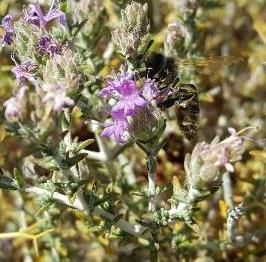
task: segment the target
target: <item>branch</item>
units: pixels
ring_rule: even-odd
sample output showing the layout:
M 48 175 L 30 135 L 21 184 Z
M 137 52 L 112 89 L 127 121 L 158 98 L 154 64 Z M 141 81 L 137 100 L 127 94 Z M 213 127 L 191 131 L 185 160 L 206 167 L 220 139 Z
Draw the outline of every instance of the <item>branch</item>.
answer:
M 148 156 L 147 167 L 148 165 L 148 190 L 149 196 L 148 211 L 153 212 L 156 210 L 156 175 L 157 165 L 157 161 L 156 157 L 152 156 Z
M 225 172 L 222 177 L 223 187 L 223 189 L 224 199 L 229 208 L 233 208 L 234 206 L 232 194 L 232 185 L 230 175 L 228 172 Z
M 119 219 L 118 221 L 114 223 L 115 225 L 124 231 L 136 237 L 140 237 L 144 232 L 147 228 L 139 224 L 132 224 L 128 222 L 123 219 Z M 76 200 L 72 203 L 69 201 L 68 196 L 61 194 L 57 192 L 53 192 L 53 200 L 60 203 L 72 208 L 85 212 L 86 212 L 86 210 L 83 203 L 82 203 L 80 199 L 74 199 Z M 45 195 L 50 194 L 50 191 L 37 187 L 25 187 L 23 191 L 28 193 L 32 193 L 38 195 Z M 95 207 L 94 209 L 94 213 L 95 215 L 99 215 L 110 220 L 114 220 L 116 216 L 110 213 L 99 207 Z
M 244 213 L 244 208 L 242 203 L 231 208 L 230 209 L 228 213 L 227 222 L 227 236 L 230 242 L 233 243 L 244 244 L 244 237 L 236 234 L 236 227 L 237 223 Z

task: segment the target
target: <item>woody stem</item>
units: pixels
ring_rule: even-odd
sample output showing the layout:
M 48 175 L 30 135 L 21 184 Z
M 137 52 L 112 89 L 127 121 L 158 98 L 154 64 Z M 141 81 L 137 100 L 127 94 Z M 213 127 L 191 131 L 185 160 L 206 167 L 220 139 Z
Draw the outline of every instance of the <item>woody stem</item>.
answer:
M 153 212 L 156 210 L 156 176 L 157 164 L 157 160 L 155 156 L 151 155 L 152 156 L 148 156 L 147 164 L 148 172 L 148 188 L 149 196 L 148 211 Z

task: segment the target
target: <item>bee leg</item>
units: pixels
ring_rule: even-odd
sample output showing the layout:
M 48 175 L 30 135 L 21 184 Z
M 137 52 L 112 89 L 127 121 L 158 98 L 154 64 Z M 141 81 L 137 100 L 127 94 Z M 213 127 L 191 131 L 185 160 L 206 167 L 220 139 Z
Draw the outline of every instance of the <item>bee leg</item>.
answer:
M 160 108 L 166 109 L 171 107 L 176 103 L 176 99 L 172 97 L 173 98 L 167 98 L 167 99 L 163 101 L 158 103 L 157 106 Z
M 172 81 L 171 87 L 173 87 L 173 88 L 177 86 L 180 80 L 180 79 L 177 75 L 177 78 L 176 76 L 173 82 Z

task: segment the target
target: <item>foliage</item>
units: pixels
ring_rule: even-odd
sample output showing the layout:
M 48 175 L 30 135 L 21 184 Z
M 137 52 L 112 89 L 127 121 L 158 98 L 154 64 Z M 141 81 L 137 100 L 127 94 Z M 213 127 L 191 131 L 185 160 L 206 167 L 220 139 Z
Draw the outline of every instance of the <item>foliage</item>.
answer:
M 1 101 L 0 128 L 0 261 L 126 261 L 263 261 L 265 257 L 265 129 L 265 69 L 266 21 L 264 15 L 266 8 L 264 1 L 157 0 L 139 1 L 85 0 L 49 1 L 18 1 L 5 0 L 0 3 L 2 46 L 0 52 L 0 97 Z

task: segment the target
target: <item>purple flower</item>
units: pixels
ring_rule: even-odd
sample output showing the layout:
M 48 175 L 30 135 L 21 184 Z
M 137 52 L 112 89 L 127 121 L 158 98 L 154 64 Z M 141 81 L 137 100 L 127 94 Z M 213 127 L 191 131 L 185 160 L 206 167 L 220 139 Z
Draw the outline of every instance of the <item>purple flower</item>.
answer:
M 61 11 L 57 8 L 50 9 L 46 15 L 43 12 L 41 8 L 39 3 L 37 3 L 29 5 L 29 9 L 26 11 L 25 16 L 25 21 L 32 24 L 39 26 L 44 29 L 47 29 L 48 25 L 48 23 L 56 19 L 60 20 L 59 21 L 62 25 L 66 25 L 67 21 L 65 13 Z
M 145 107 L 148 103 L 141 95 L 138 89 L 137 88 L 135 80 L 132 80 L 132 75 L 126 72 L 122 73 L 117 78 L 112 81 L 108 82 L 107 86 L 101 91 L 100 95 L 104 97 L 112 95 L 117 96 L 118 100 L 117 104 L 112 108 L 112 112 L 117 112 L 123 110 L 126 116 L 131 116 L 135 114 L 136 112 L 137 107 Z
M 16 65 L 11 70 L 14 75 L 15 75 L 18 82 L 22 82 L 27 80 L 29 81 L 33 81 L 35 78 L 35 72 L 34 72 L 37 67 L 38 66 L 31 61 L 27 61 L 20 64 L 19 64 L 13 59 L 15 61 Z
M 116 105 L 112 108 L 112 112 L 123 110 L 127 116 L 131 116 L 135 114 L 136 112 L 137 107 L 144 107 L 149 104 L 148 103 L 144 98 L 140 96 L 140 92 L 137 89 L 135 81 L 132 80 L 128 81 L 124 81 L 122 85 L 117 88 L 117 90 L 120 96 L 120 98 Z
M 157 82 L 153 79 L 147 78 L 144 83 L 143 86 L 142 92 L 142 96 L 146 98 L 146 99 L 150 101 L 155 99 L 160 95 L 160 91 L 159 91 Z
M 101 136 L 104 137 L 110 137 L 114 139 L 117 143 L 124 144 L 128 141 L 126 137 L 126 132 L 129 128 L 129 124 L 127 119 L 125 115 L 123 110 L 119 110 L 121 111 L 114 112 L 112 113 L 112 117 L 114 121 L 110 124 L 106 125 L 104 130 L 102 131 Z
M 52 56 L 52 55 L 56 54 L 60 54 L 61 50 L 61 45 L 51 38 L 52 37 L 46 36 L 41 36 L 41 38 L 39 40 L 38 47 L 38 51 L 44 54 L 48 54 Z
M 123 82 L 128 81 L 133 79 L 133 75 L 126 71 L 125 71 L 116 76 L 116 78 L 111 81 L 109 81 L 105 87 L 100 91 L 100 96 L 105 97 L 112 95 L 118 95 L 117 88 L 123 84 Z
M 198 156 L 206 163 L 211 164 L 217 167 L 226 169 L 227 171 L 232 172 L 234 169 L 232 163 L 240 160 L 244 150 L 243 144 L 243 140 L 237 133 L 233 128 L 229 128 L 228 130 L 231 135 L 225 139 L 220 142 L 217 138 L 213 140 L 211 144 L 208 144 L 205 142 L 198 143 L 193 150 L 192 155 Z
M 63 109 L 63 108 L 70 107 L 74 105 L 74 101 L 69 97 L 67 96 L 65 87 L 61 85 L 56 85 L 46 84 L 42 86 L 42 88 L 46 93 L 44 96 L 42 101 L 52 106 L 53 110 L 57 112 Z
M 14 96 L 5 101 L 3 105 L 5 108 L 5 117 L 8 121 L 12 122 L 17 121 L 20 117 L 21 119 L 23 108 L 25 103 L 24 99 L 26 90 L 29 89 L 25 86 L 22 86 L 19 90 L 17 94 Z
M 13 17 L 10 15 L 6 15 L 2 20 L 2 25 L 0 25 L 4 28 L 5 32 L 5 33 L 2 39 L 2 45 L 4 46 L 9 45 L 13 42 L 13 38 L 15 34 L 14 32 L 13 25 Z

